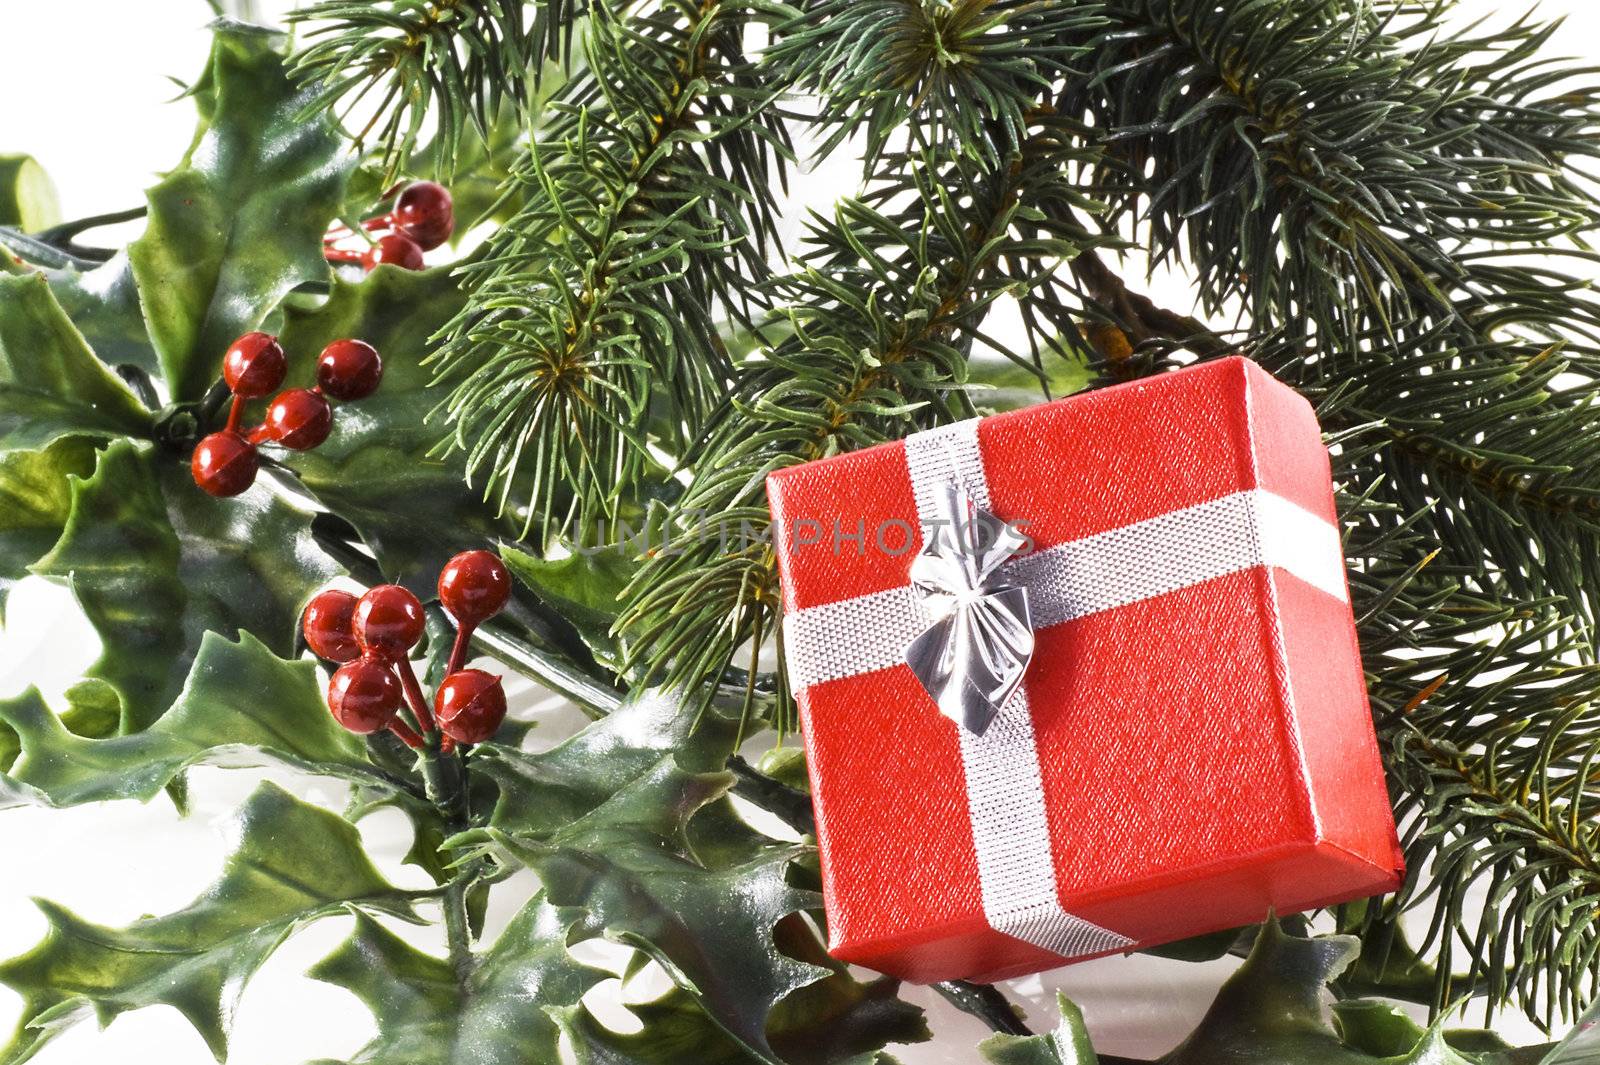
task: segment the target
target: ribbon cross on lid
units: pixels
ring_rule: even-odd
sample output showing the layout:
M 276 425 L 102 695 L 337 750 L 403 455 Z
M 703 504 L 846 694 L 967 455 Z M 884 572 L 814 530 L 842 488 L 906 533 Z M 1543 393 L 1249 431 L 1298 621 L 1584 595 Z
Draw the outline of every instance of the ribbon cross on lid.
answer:
M 1019 687 L 1036 647 L 1026 588 L 1006 581 L 999 568 L 1030 542 L 1000 519 L 978 507 L 966 491 L 948 481 L 935 490 L 936 519 L 927 523 L 926 543 L 910 565 L 911 587 L 934 622 L 907 646 L 904 659 L 943 714 L 977 735 L 982 735 L 1007 701 Z

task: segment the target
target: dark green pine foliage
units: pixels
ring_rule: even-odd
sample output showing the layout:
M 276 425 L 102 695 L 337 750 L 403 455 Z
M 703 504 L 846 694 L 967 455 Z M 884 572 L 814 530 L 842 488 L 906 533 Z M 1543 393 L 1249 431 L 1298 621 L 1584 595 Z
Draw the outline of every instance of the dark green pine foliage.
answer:
M 32 235 L 1 228 L 0 376 L 0 592 L 30 573 L 71 584 L 106 649 L 60 708 L 31 692 L 0 702 L 0 807 L 182 796 L 187 767 L 242 762 L 309 772 L 350 786 L 343 818 L 264 787 L 241 810 L 224 874 L 189 907 L 110 930 L 49 906 L 46 939 L 0 969 L 25 1011 L 0 1064 L 21 1063 L 73 1021 L 161 1003 L 179 1008 L 220 1056 L 239 989 L 287 935 L 322 917 L 356 913 L 353 935 L 314 971 L 373 1010 L 377 1035 L 351 1061 L 594 1062 L 870 1062 L 929 1033 L 892 979 L 859 980 L 822 951 L 808 800 L 790 748 L 751 766 L 733 752 L 755 730 L 793 728 L 793 700 L 759 652 L 782 643 L 771 545 L 721 534 L 765 525 L 767 473 L 945 422 L 1235 352 L 1251 354 L 1315 402 L 1331 443 L 1368 686 L 1412 872 L 1401 893 L 1335 914 L 1345 938 L 1304 939 L 1277 928 L 1175 946 L 1188 958 L 1255 950 L 1194 1035 L 1164 1060 L 1499 1065 L 1539 1059 L 1480 1034 L 1418 1029 L 1374 996 L 1569 1017 L 1595 994 L 1600 965 L 1600 858 L 1592 768 L 1600 735 L 1600 428 L 1591 407 L 1600 369 L 1600 304 L 1578 278 L 1593 267 L 1595 72 L 1552 57 L 1553 29 L 1526 18 L 1462 29 L 1449 0 L 1097 0 L 601 0 L 323 0 L 295 13 L 299 49 L 264 31 L 221 23 L 210 67 L 194 84 L 198 145 L 150 195 L 150 225 L 128 254 L 85 260 L 77 223 Z M 331 575 L 405 582 L 427 596 L 441 559 L 469 546 L 501 549 L 520 584 L 475 649 L 577 701 L 595 720 L 568 741 L 532 754 L 515 724 L 464 756 L 425 755 L 335 730 L 294 628 L 299 603 Z M 250 494 L 222 502 L 191 490 L 187 453 L 216 419 L 214 333 L 265 323 L 298 352 L 352 334 L 381 344 L 387 379 L 319 450 L 268 465 Z M 455 267 L 329 278 L 318 245 L 331 220 L 380 213 L 378 191 L 401 174 L 453 180 L 461 218 L 481 223 Z M 568 947 L 593 936 L 627 944 L 674 979 L 633 1036 L 607 1030 L 582 1001 L 608 974 L 575 961 Z M 999 990 L 947 985 L 940 993 L 1002 1034 L 980 1048 L 989 1061 L 1079 1064 L 1096 1060 L 1074 1006 L 1050 1035 L 1030 1036 Z M 409 818 L 428 888 L 400 891 L 371 865 L 350 822 L 391 806 Z M 1132 248 L 1194 277 L 1196 310 L 1161 307 L 1123 279 L 1119 255 Z M 799 221 L 786 193 L 814 160 L 843 153 L 864 164 L 841 197 Z M 481 937 L 485 898 L 518 869 L 536 870 L 544 886 L 497 937 Z M 675 549 L 569 551 L 644 526 Z M 756 832 L 731 797 L 765 808 L 799 835 Z M 448 628 L 435 611 L 427 655 L 439 666 Z M 285 835 L 327 868 L 297 871 Z M 1341 998 L 1331 1028 L 1319 1007 L 1325 983 Z
M 734 370 L 716 327 L 716 308 L 746 320 L 753 295 L 745 287 L 765 273 L 764 251 L 775 234 L 773 176 L 788 149 L 771 90 L 744 57 L 743 30 L 749 16 L 738 2 L 707 3 L 671 3 L 637 14 L 594 12 L 584 26 L 584 70 L 551 102 L 548 118 L 511 178 L 526 202 L 464 271 L 470 298 L 434 359 L 440 380 L 450 390 L 440 409 L 451 428 L 451 445 L 466 452 L 468 477 L 480 481 L 501 508 L 514 507 L 544 535 L 618 516 L 618 504 L 652 464 L 647 444 L 654 433 L 676 453 L 720 401 Z

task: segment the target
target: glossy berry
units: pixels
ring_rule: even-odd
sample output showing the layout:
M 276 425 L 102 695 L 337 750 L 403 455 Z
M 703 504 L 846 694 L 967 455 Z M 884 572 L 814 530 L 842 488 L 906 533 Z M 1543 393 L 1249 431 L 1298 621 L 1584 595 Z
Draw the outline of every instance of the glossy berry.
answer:
M 401 232 L 392 232 L 380 238 L 366 250 L 362 257 L 363 266 L 369 272 L 383 262 L 408 270 L 422 270 L 424 263 L 423 250 L 412 238 Z
M 382 377 L 383 365 L 378 351 L 371 345 L 359 339 L 343 339 L 335 341 L 324 348 L 318 360 L 317 369 L 318 384 L 327 395 L 342 401 L 356 401 L 371 395 L 378 387 Z
M 227 497 L 239 495 L 252 485 L 259 467 L 259 457 L 255 446 L 235 432 L 221 431 L 207 436 L 198 443 L 192 455 L 191 464 L 193 477 L 197 485 L 212 496 Z
M 396 227 L 412 239 L 424 250 L 431 250 L 448 240 L 454 229 L 453 205 L 450 193 L 443 186 L 431 181 L 418 181 L 407 186 L 400 194 L 391 217 Z
M 498 556 L 488 550 L 473 550 L 454 555 L 442 570 L 438 582 L 439 600 L 459 624 L 474 626 L 497 614 L 504 606 L 511 592 L 511 576 Z
M 357 734 L 367 734 L 376 732 L 388 726 L 400 708 L 403 696 L 401 685 L 385 661 L 373 658 L 360 658 L 342 666 L 331 676 L 327 692 L 327 703 L 334 718 L 346 729 Z
M 330 589 L 319 594 L 307 605 L 302 617 L 302 629 L 307 643 L 315 654 L 324 659 L 344 663 L 360 657 L 361 650 L 354 636 L 353 617 L 358 598 L 345 590 Z
M 361 647 L 369 653 L 391 656 L 403 655 L 419 641 L 425 628 L 422 604 L 412 592 L 398 585 L 381 585 L 369 589 L 359 600 L 355 608 L 353 622 L 355 637 Z
M 295 388 L 284 391 L 273 399 L 266 413 L 264 428 L 268 437 L 285 447 L 294 450 L 307 450 L 319 446 L 327 437 L 332 427 L 332 411 L 327 399 L 313 390 Z
M 286 356 L 276 337 L 262 332 L 249 332 L 236 339 L 226 352 L 223 362 L 223 374 L 228 387 L 236 396 L 246 399 L 262 398 L 270 394 L 282 384 L 286 371 Z
M 435 716 L 441 730 L 448 736 L 462 743 L 481 743 L 491 738 L 505 719 L 507 706 L 506 697 L 499 677 L 477 669 L 464 669 L 449 675 L 440 685 L 435 696 Z

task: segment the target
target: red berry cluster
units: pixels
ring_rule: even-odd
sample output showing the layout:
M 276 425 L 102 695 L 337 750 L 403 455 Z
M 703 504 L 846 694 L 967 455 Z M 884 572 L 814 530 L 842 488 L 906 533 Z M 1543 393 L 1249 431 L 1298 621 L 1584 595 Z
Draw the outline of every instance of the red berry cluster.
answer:
M 447 188 L 432 181 L 416 181 L 402 188 L 392 211 L 361 223 L 362 228 L 380 235 L 363 248 L 340 248 L 338 243 L 356 235 L 344 226 L 336 227 L 325 236 L 325 255 L 330 262 L 360 263 L 368 273 L 381 263 L 390 263 L 408 270 L 421 270 L 424 264 L 424 252 L 439 246 L 449 239 L 454 229 L 453 203 Z
M 318 384 L 314 389 L 292 388 L 277 394 L 268 406 L 263 424 L 245 433 L 239 426 L 246 401 L 265 397 L 281 386 L 286 373 L 286 356 L 276 337 L 260 332 L 250 332 L 238 338 L 224 355 L 223 376 L 233 396 L 226 428 L 203 438 L 193 452 L 191 464 L 194 481 L 209 494 L 220 497 L 236 496 L 251 486 L 260 466 L 257 445 L 270 442 L 292 450 L 307 450 L 319 446 L 331 432 L 333 413 L 327 397 L 350 402 L 370 396 L 378 387 L 383 373 L 382 359 L 375 348 L 360 339 L 338 339 L 322 350 L 317 367 Z
M 344 728 L 362 735 L 388 728 L 411 747 L 420 747 L 436 728 L 446 751 L 458 743 L 480 743 L 492 737 L 506 717 L 506 699 L 499 677 L 481 670 L 464 668 L 469 640 L 476 627 L 502 610 L 511 592 L 511 578 L 504 564 L 490 551 L 476 550 L 455 555 L 444 567 L 437 582 L 440 601 L 456 622 L 457 632 L 444 678 L 435 692 L 431 708 L 408 656 L 425 631 L 422 605 L 414 594 L 397 584 L 374 587 L 360 597 L 333 589 L 317 595 L 303 612 L 302 625 L 308 646 L 321 658 L 343 663 L 331 678 L 326 696 L 331 713 Z M 417 728 L 401 718 L 403 705 L 410 708 Z

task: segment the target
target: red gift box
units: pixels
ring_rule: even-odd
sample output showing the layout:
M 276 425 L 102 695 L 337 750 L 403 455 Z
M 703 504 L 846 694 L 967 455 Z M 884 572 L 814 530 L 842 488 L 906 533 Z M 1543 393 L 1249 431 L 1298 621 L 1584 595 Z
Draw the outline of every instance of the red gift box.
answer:
M 1344 571 L 1327 454 L 1310 404 L 1248 360 L 1233 357 L 779 471 L 767 479 L 784 595 L 784 662 L 798 699 L 810 770 L 832 954 L 916 982 L 1013 978 L 1081 958 L 1153 945 L 1395 889 L 1403 862 L 1372 727 Z M 923 549 L 940 485 L 955 485 L 977 506 L 1031 537 L 1032 549 L 1003 564 L 1005 580 L 1027 588 L 1035 646 L 1018 691 L 983 733 L 951 720 L 903 659 L 907 645 L 933 623 L 932 605 L 911 586 L 910 565 Z

